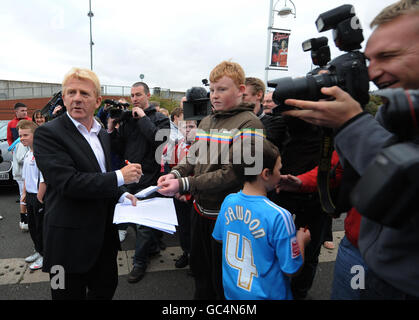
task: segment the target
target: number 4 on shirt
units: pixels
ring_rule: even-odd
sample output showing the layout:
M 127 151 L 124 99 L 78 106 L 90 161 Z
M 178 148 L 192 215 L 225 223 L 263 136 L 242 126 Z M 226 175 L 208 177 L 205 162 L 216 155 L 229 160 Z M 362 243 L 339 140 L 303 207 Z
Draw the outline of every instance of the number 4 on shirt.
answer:
M 238 276 L 237 282 L 237 286 L 245 290 L 250 292 L 252 287 L 253 277 L 258 277 L 258 273 L 256 267 L 254 263 L 253 254 L 252 248 L 250 240 L 243 236 L 241 249 L 242 247 L 241 257 L 238 256 L 239 246 L 240 234 L 229 232 L 228 230 L 227 237 L 225 255 L 226 260 L 229 265 L 239 271 Z

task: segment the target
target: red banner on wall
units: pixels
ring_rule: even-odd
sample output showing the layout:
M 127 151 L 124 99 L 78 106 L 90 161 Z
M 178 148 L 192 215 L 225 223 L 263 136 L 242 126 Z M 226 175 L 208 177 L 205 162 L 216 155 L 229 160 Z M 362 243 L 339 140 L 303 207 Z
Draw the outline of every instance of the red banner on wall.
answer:
M 273 31 L 272 34 L 271 58 L 270 66 L 273 67 L 287 67 L 288 49 L 288 45 L 290 33 L 279 32 Z

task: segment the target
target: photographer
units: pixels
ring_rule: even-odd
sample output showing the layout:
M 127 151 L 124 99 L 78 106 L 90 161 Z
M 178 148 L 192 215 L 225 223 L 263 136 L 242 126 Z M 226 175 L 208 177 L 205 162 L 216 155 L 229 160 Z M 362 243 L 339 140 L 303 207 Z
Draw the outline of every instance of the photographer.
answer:
M 111 115 L 111 111 L 114 110 L 119 110 L 122 112 L 127 110 L 129 106 L 129 104 L 123 97 L 116 102 L 107 98 L 104 102 L 104 105 L 100 108 L 97 114 L 97 116 L 100 120 L 106 129 L 108 129 L 112 132 L 114 125 L 112 128 L 108 128 L 108 120 Z M 118 120 L 117 117 L 112 117 L 116 120 Z M 114 114 L 116 113 L 115 111 Z
M 419 252 L 417 248 L 419 244 L 418 224 L 407 221 L 398 229 L 384 226 L 362 216 L 359 240 L 359 248 L 368 267 L 365 282 L 367 288 L 360 293 L 363 299 L 419 299 Z M 384 9 L 371 23 L 371 27 L 377 26 L 366 44 L 365 56 L 370 62 L 368 69 L 370 79 L 381 89 L 389 87 L 394 88 L 415 89 L 419 88 L 419 3 L 413 0 L 402 0 Z M 368 166 L 379 152 L 397 137 L 370 115 L 362 111 L 360 104 L 344 91 L 336 86 L 320 89 L 323 94 L 334 97 L 335 101 L 320 101 L 316 102 L 290 99 L 286 100 L 286 104 L 303 109 L 289 111 L 285 114 L 297 117 L 311 123 L 337 129 L 335 137 L 336 150 L 344 164 L 350 164 L 361 177 Z M 381 108 L 377 115 L 377 119 L 381 119 Z
M 289 136 L 287 126 L 284 119 L 281 115 L 266 115 L 264 111 L 264 107 L 261 102 L 264 101 L 264 94 L 266 87 L 262 80 L 254 77 L 246 77 L 245 84 L 246 89 L 243 95 L 243 102 L 251 103 L 255 105 L 253 111 L 259 119 L 260 119 L 266 130 L 267 139 L 269 140 L 277 146 L 280 152 L 284 149 L 284 147 L 289 140 Z
M 156 111 L 154 106 L 149 105 L 150 91 L 148 85 L 143 82 L 136 82 L 131 88 L 131 99 L 133 107 L 132 112 L 128 111 L 123 112 L 120 118 L 120 124 L 118 130 L 111 131 L 112 152 L 116 153 L 124 160 L 134 163 L 141 163 L 143 175 L 139 182 L 126 186 L 131 193 L 134 194 L 150 186 L 157 184 L 157 180 L 160 175 L 160 163 L 156 161 L 155 153 L 161 144 L 167 142 L 156 139 L 157 132 L 161 129 L 166 129 L 169 134 L 170 124 L 169 119 L 162 114 Z M 133 260 L 133 268 L 128 277 L 128 282 L 133 283 L 140 281 L 145 274 L 147 266 L 148 255 L 160 252 L 159 243 L 159 237 L 161 232 L 142 225 L 136 225 L 136 248 Z

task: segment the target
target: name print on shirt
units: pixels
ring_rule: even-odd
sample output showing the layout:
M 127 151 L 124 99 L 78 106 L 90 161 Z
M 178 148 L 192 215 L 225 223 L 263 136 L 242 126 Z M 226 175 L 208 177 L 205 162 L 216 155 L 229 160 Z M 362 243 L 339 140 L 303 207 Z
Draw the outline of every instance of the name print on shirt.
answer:
M 232 222 L 237 221 L 241 221 L 248 225 L 249 230 L 255 239 L 260 238 L 266 235 L 264 228 L 260 228 L 260 219 L 252 219 L 252 214 L 250 210 L 246 209 L 246 210 L 243 214 L 243 207 L 236 204 L 235 211 L 230 206 L 225 213 L 225 225 L 229 225 Z

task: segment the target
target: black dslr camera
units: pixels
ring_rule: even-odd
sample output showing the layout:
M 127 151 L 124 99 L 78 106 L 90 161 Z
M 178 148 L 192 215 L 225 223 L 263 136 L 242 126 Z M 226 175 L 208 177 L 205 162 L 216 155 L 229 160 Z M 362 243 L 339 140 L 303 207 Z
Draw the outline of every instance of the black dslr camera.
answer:
M 319 91 L 323 87 L 327 87 L 338 86 L 347 92 L 363 106 L 367 104 L 369 100 L 369 80 L 365 57 L 358 49 L 361 49 L 361 44 L 364 39 L 360 25 L 359 20 L 356 16 L 352 5 L 343 5 L 321 14 L 316 21 L 317 30 L 321 32 L 332 29 L 335 45 L 342 51 L 348 52 L 337 57 L 325 65 L 322 69 L 330 71 L 328 74 L 323 74 L 313 75 L 309 73 L 304 77 L 296 78 L 286 77 L 269 81 L 267 86 L 275 88 L 273 95 L 273 100 L 278 106 L 276 112 L 280 112 L 296 108 L 284 104 L 285 100 L 289 98 L 315 101 L 328 98 Z M 319 40 L 317 39 L 311 39 L 303 43 L 303 50 L 310 50 L 313 45 L 312 40 Z M 319 53 L 322 59 L 327 59 L 327 51 L 325 49 Z M 315 52 L 325 45 L 321 43 L 315 48 Z
M 115 101 L 111 99 L 106 99 L 105 98 L 104 103 L 112 106 L 113 108 L 124 109 L 128 108 L 130 104 L 128 103 L 123 103 Z
M 122 103 L 115 101 L 111 99 L 105 99 L 104 102 L 106 104 L 111 105 L 111 107 L 109 110 L 109 117 L 114 120 L 113 121 L 115 125 L 127 119 L 128 119 L 131 114 L 131 112 L 125 112 L 125 110 L 129 107 L 129 103 Z
M 419 116 L 419 90 L 385 89 L 375 93 L 384 98 L 386 104 L 382 106 L 382 119 L 386 128 L 396 135 L 397 139 L 392 145 L 382 150 L 366 170 L 351 194 L 351 200 L 353 205 L 362 215 L 383 225 L 397 228 L 410 219 L 415 218 L 413 213 L 419 213 L 419 204 L 418 200 L 419 190 L 419 128 L 418 124 Z
M 211 113 L 212 109 L 211 102 L 210 104 L 209 94 L 205 88 L 201 87 L 192 87 L 186 91 L 186 100 L 183 104 L 184 120 L 201 120 L 205 117 Z

